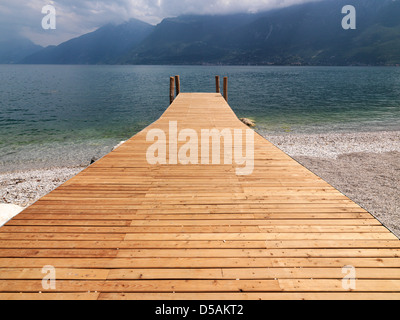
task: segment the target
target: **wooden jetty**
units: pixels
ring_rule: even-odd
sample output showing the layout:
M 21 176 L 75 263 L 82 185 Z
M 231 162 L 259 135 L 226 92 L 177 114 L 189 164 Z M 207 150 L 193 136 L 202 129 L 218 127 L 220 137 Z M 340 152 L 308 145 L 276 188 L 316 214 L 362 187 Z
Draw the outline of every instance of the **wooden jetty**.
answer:
M 145 140 L 150 129 L 167 129 L 169 121 L 177 121 L 179 129 L 192 128 L 198 132 L 202 129 L 248 129 L 236 116 L 220 93 L 180 93 L 160 119 L 115 150 L 28 208 L 0 229 L 0 299 L 196 299 L 400 299 L 400 241 L 369 213 L 257 134 L 254 139 L 255 147 L 254 171 L 249 175 L 236 175 L 237 164 L 162 164 L 150 165 L 146 159 L 146 151 L 152 143 Z M 49 266 L 55 268 L 55 287 L 46 289 L 43 282 Z M 344 279 L 353 269 L 356 280 Z

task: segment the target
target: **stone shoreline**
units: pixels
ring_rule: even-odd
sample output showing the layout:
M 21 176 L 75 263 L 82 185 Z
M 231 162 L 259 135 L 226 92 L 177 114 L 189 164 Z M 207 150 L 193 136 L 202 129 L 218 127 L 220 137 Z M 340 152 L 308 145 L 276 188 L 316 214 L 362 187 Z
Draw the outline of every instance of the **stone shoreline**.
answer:
M 394 132 L 346 133 L 335 133 L 308 135 L 294 135 L 290 134 L 277 136 L 263 134 L 266 138 L 297 161 L 330 184 L 373 215 L 400 239 L 400 131 Z
M 0 173 L 0 203 L 17 205 L 23 207 L 27 207 L 35 202 L 45 195 L 49 193 L 68 180 L 76 175 L 84 169 L 83 167 L 75 167 L 71 168 L 54 168 L 33 170 L 17 172 Z

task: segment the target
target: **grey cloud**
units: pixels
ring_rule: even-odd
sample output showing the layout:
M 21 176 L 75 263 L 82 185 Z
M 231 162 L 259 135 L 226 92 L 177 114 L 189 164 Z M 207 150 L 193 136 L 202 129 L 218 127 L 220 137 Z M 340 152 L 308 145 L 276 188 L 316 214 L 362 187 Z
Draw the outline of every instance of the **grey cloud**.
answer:
M 177 16 L 183 14 L 219 14 L 243 12 L 254 12 L 301 3 L 321 0 L 60 0 L 56 1 L 36 0 L 2 0 L 0 7 L 0 40 L 8 37 L 24 36 L 41 45 L 58 44 L 69 39 L 91 31 L 107 23 L 113 22 L 118 23 L 133 17 L 153 24 L 160 22 L 163 18 Z M 44 16 L 41 12 L 43 5 L 53 4 L 57 11 L 57 30 L 42 30 L 41 21 Z

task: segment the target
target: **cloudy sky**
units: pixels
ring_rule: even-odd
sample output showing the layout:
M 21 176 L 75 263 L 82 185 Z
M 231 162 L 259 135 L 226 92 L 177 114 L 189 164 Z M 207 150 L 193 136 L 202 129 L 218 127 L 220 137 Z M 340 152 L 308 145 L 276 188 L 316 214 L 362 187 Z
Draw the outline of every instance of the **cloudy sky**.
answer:
M 103 25 L 110 22 L 122 22 L 132 18 L 136 18 L 152 24 L 156 24 L 166 17 L 172 17 L 184 14 L 219 14 L 243 12 L 254 12 L 301 3 L 319 0 L 60 0 L 56 1 L 44 0 L 0 0 L 0 40 L 21 36 L 26 37 L 38 44 L 46 46 L 51 44 L 55 45 L 72 38 L 94 30 Z M 42 12 L 42 7 L 51 3 L 56 8 L 56 30 L 42 30 L 42 20 L 45 15 Z

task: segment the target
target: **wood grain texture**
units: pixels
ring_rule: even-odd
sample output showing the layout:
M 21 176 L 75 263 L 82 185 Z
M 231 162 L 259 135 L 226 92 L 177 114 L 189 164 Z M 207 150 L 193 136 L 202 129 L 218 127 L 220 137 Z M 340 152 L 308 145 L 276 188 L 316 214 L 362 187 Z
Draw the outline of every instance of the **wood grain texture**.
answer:
M 252 175 L 240 176 L 236 175 L 237 164 L 168 164 L 175 159 L 169 152 L 179 150 L 187 141 L 171 146 L 167 135 L 165 139 L 167 164 L 149 165 L 145 153 L 154 142 L 145 141 L 150 129 L 161 129 L 168 133 L 170 121 L 177 122 L 177 130 L 191 129 L 200 135 L 202 129 L 248 129 L 236 116 L 221 94 L 180 93 L 161 118 L 106 156 L 21 213 L 0 229 L 0 299 L 197 299 L 201 300 L 218 299 L 400 299 L 400 241 L 370 214 L 260 136 L 255 134 L 255 166 Z M 55 266 L 57 288 L 46 290 L 42 288 L 43 266 Z M 343 289 L 344 266 L 354 266 L 356 273 L 356 288 Z M 221 155 L 225 146 L 221 139 Z

